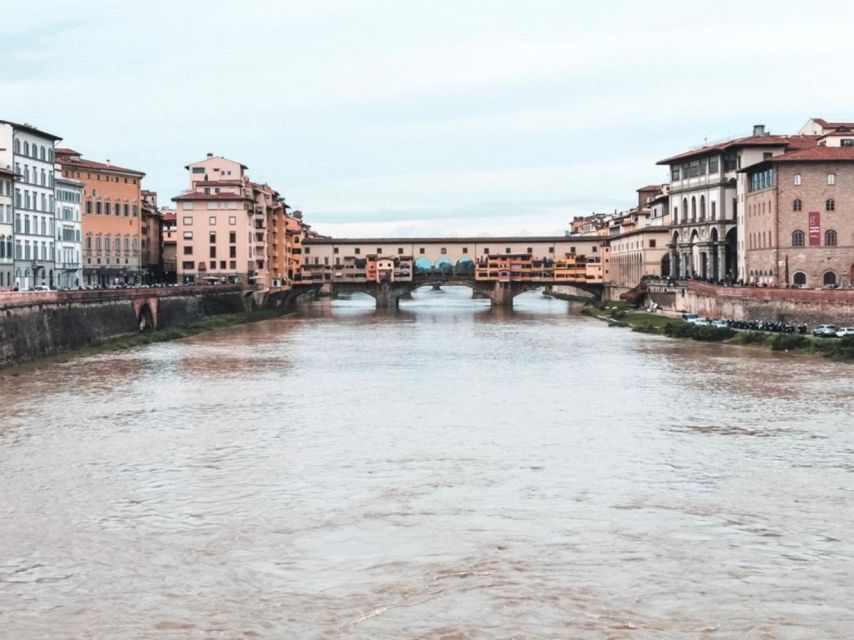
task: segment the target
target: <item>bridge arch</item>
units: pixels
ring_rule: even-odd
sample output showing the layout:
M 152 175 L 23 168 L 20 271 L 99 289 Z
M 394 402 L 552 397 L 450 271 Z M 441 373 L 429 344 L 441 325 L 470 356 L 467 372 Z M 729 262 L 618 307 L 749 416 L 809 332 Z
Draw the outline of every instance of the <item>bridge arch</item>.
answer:
M 433 262 L 427 258 L 422 256 L 415 260 L 414 266 L 414 270 L 416 274 L 429 273 L 433 268 Z
M 461 276 L 474 277 L 475 273 L 475 264 L 471 257 L 465 254 L 458 259 L 454 267 L 454 275 Z
M 137 313 L 137 327 L 140 332 L 156 330 L 156 315 L 148 301 L 146 301 L 141 304 Z

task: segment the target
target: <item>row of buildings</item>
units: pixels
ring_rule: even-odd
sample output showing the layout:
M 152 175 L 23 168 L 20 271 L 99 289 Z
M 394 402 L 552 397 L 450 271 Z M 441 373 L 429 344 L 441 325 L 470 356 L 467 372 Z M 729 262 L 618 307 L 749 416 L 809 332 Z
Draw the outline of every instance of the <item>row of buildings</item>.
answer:
M 291 213 L 281 194 L 268 185 L 250 181 L 243 164 L 211 155 L 186 167 L 190 188 L 173 198 L 174 208 L 158 206 L 157 193 L 143 188 L 144 172 L 110 163 L 90 160 L 74 149 L 60 146 L 62 138 L 33 126 L 0 120 L 0 290 L 65 289 L 120 286 L 160 282 L 190 283 L 231 282 L 262 288 L 278 288 L 299 277 L 302 240 L 309 231 L 298 212 Z
M 718 283 L 779 287 L 849 287 L 854 285 L 854 123 L 811 118 L 796 134 L 774 135 L 759 124 L 747 135 L 709 144 L 660 160 L 657 165 L 667 166 L 670 181 L 638 189 L 638 205 L 625 212 L 579 217 L 572 221 L 570 234 L 606 236 L 610 247 L 609 282 L 616 287 L 634 288 L 644 276 L 662 276 L 678 279 L 695 279 Z

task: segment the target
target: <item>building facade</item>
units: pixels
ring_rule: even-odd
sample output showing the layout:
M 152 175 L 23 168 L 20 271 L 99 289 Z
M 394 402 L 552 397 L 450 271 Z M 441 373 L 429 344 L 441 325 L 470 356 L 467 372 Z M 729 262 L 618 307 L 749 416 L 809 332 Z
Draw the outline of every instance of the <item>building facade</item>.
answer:
M 745 202 L 745 259 L 748 282 L 766 286 L 828 287 L 850 287 L 854 281 L 854 143 L 844 145 L 840 144 L 824 144 L 770 158 L 743 171 L 748 190 Z M 854 135 L 848 134 L 848 138 L 854 140 Z
M 163 281 L 161 224 L 163 220 L 158 206 L 156 193 L 148 190 L 141 190 L 142 203 L 141 208 L 140 233 L 140 259 L 144 282 L 159 282 Z
M 38 286 L 51 288 L 55 285 L 54 238 L 55 213 L 54 196 L 54 146 L 61 138 L 26 124 L 22 125 L 0 120 L 0 166 L 9 166 L 18 177 L 15 184 L 13 206 L 15 254 L 14 262 L 16 286 L 24 290 Z
M 177 254 L 177 278 L 179 283 L 184 284 L 218 281 L 248 285 L 257 282 L 259 258 L 256 254 L 256 228 L 263 213 L 256 216 L 254 198 L 246 174 L 246 165 L 209 153 L 205 159 L 186 166 L 189 175 L 190 189 L 172 199 L 176 202 Z M 265 252 L 260 255 L 261 263 L 266 263 Z
M 141 281 L 140 227 L 141 192 L 142 172 L 113 165 L 108 161 L 104 163 L 84 159 L 80 153 L 72 149 L 57 149 L 57 161 L 61 165 L 63 176 L 83 182 L 82 224 L 83 244 L 83 274 L 85 286 L 106 287 L 124 284 L 134 284 Z
M 745 280 L 744 254 L 744 218 L 741 210 L 746 190 L 738 170 L 792 149 L 815 144 L 815 136 L 780 136 L 767 133 L 763 125 L 756 125 L 751 135 L 701 147 L 657 162 L 669 166 L 671 177 L 669 199 L 671 222 L 670 253 L 669 258 L 674 276 L 681 278 L 694 278 L 715 282 Z
M 80 181 L 62 176 L 57 166 L 55 182 L 56 223 L 55 268 L 55 288 L 64 290 L 80 288 L 83 284 L 82 259 L 82 223 L 81 208 L 83 185 Z
M 177 226 L 177 216 L 174 210 L 163 208 L 161 211 L 161 258 L 163 281 L 170 284 L 177 282 L 177 239 L 178 235 Z
M 13 199 L 15 175 L 9 166 L 0 166 L 0 290 L 7 290 L 14 287 L 14 276 Z

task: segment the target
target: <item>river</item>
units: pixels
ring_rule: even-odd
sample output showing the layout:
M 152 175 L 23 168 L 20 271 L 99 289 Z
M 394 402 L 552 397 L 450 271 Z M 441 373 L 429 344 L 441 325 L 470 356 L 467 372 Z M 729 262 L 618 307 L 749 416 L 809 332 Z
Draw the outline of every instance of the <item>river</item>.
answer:
M 0 637 L 13 639 L 52 638 L 652 638 L 848 639 L 854 631 L 854 367 L 825 360 L 637 334 L 568 312 L 566 303 L 526 293 L 513 311 L 491 311 L 485 301 L 467 300 L 468 289 L 421 292 L 398 313 L 376 313 L 360 299 L 313 303 L 297 315 L 121 352 L 80 358 L 0 377 Z

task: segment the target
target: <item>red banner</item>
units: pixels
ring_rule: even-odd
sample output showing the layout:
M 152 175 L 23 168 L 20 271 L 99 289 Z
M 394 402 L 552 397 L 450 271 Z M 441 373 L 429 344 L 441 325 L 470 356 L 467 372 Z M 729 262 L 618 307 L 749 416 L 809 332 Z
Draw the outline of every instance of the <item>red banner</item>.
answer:
M 821 229 L 820 212 L 809 212 L 808 226 L 809 236 L 809 246 L 821 246 Z

